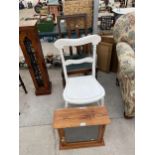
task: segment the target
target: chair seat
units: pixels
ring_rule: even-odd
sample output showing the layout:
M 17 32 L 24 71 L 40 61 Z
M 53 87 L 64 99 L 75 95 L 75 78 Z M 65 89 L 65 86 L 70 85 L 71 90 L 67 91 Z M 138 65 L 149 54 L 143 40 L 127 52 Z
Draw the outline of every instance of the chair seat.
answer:
M 64 99 L 64 100 L 72 104 L 89 104 L 98 101 L 104 96 L 105 96 L 105 91 L 104 89 L 96 79 L 91 75 L 92 76 L 88 76 L 72 77 L 68 79 L 63 95 Z

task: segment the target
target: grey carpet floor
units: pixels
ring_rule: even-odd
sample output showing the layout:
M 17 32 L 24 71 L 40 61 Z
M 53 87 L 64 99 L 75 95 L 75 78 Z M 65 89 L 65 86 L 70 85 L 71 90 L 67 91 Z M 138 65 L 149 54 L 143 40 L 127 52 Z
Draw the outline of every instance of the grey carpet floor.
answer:
M 21 113 L 19 118 L 20 130 L 20 155 L 84 155 L 88 154 L 93 155 L 104 155 L 102 154 L 111 155 L 134 155 L 134 130 L 135 126 L 134 123 L 134 119 L 129 120 L 123 119 L 123 105 L 119 87 L 116 86 L 115 83 L 116 74 L 112 73 L 108 73 L 108 74 L 100 72 L 98 74 L 98 81 L 104 86 L 106 93 L 105 104 L 109 112 L 110 117 L 112 121 L 110 125 L 107 126 L 105 134 L 105 140 L 106 146 L 100 147 L 87 148 L 67 150 L 59 150 L 58 147 L 59 147 L 57 133 L 52 127 L 53 115 L 54 110 L 64 107 L 64 102 L 62 96 L 63 87 L 62 86 L 61 72 L 60 68 L 53 68 L 48 70 L 49 76 L 52 83 L 52 95 L 37 96 L 37 98 L 34 93 L 35 90 L 28 70 L 20 70 L 20 73 L 28 91 L 28 94 L 26 95 L 20 86 L 19 101 L 19 109 Z
M 53 112 L 55 109 L 64 107 L 64 101 L 62 97 L 63 88 L 62 85 L 62 81 L 59 67 L 54 69 L 49 69 L 48 71 L 50 79 L 52 83 L 52 93 L 51 95 L 39 96 L 36 97 L 34 93 L 35 90 L 28 70 L 24 70 L 20 71 L 22 76 L 23 80 L 24 81 L 28 91 L 27 95 L 24 94 L 24 92 L 20 86 L 20 99 L 19 97 L 20 103 L 20 110 L 21 114 L 20 119 L 20 126 L 26 126 L 37 125 L 50 124 L 51 122 Z M 105 100 L 105 104 L 109 112 L 110 118 L 122 118 L 123 116 L 123 107 L 122 100 L 119 88 L 115 84 L 115 75 L 116 74 L 112 73 L 107 74 L 100 72 L 98 74 L 98 81 L 104 86 L 106 93 Z

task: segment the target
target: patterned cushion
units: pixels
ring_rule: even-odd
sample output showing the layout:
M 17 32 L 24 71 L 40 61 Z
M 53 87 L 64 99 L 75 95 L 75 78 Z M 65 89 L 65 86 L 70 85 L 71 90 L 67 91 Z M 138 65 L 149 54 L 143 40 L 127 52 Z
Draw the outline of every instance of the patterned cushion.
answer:
M 123 15 L 117 19 L 115 24 L 114 27 L 113 33 L 115 42 L 127 42 L 134 50 L 135 46 L 135 13 L 133 12 L 131 13 L 130 13 Z

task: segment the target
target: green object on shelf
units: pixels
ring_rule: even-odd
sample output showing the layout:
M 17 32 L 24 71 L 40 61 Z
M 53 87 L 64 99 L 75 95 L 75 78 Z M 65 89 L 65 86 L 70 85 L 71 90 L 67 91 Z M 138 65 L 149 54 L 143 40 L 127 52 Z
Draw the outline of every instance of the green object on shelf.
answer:
M 53 21 L 51 20 L 47 21 L 49 20 L 41 20 L 39 21 L 38 21 L 37 25 L 39 33 L 40 32 L 52 32 L 54 27 Z

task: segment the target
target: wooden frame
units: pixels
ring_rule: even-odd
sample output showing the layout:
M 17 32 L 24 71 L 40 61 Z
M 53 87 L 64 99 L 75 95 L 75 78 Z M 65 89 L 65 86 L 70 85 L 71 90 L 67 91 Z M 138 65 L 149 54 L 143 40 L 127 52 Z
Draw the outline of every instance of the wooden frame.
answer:
M 68 149 L 85 147 L 100 146 L 104 146 L 105 144 L 103 136 L 104 136 L 105 129 L 106 125 L 110 123 L 110 120 L 107 111 L 105 107 L 92 106 L 90 107 L 80 107 L 76 108 L 60 109 L 56 110 L 54 114 L 54 118 L 53 127 L 57 129 L 58 129 L 59 138 L 59 148 L 62 149 Z M 98 131 L 97 139 L 93 140 L 82 141 L 72 142 L 67 142 L 65 139 L 65 133 L 64 129 L 67 128 L 77 127 L 86 126 L 90 126 L 93 125 L 99 126 Z
M 86 13 L 87 15 L 87 24 L 88 28 L 92 28 L 93 24 L 92 26 L 93 22 L 93 1 L 95 0 L 81 0 L 83 1 L 79 0 L 64 0 L 63 3 L 63 11 L 64 15 L 73 15 L 79 13 Z
M 76 33 L 78 38 L 80 37 L 80 34 L 79 27 L 76 27 L 76 24 L 78 23 L 76 23 L 79 19 L 83 20 L 84 24 L 84 31 L 85 33 L 83 34 L 87 35 L 88 31 L 87 22 L 87 14 L 75 14 L 73 15 L 66 15 L 58 16 L 57 18 L 58 24 L 58 28 L 60 39 L 62 36 L 61 30 L 61 26 L 60 24 L 61 20 L 65 20 L 67 24 L 67 34 L 70 39 L 71 37 L 71 31 L 74 30 L 75 30 Z M 75 25 L 74 29 L 71 29 L 70 23 L 72 22 L 75 24 L 74 27 Z
M 91 140 L 90 138 L 90 141 L 85 141 L 69 142 L 65 141 L 65 132 L 63 128 L 62 129 L 58 129 L 58 133 L 60 138 L 59 145 L 60 145 L 60 149 L 70 149 L 75 148 L 88 147 L 99 146 L 103 146 L 105 145 L 103 135 L 104 137 L 105 125 L 100 125 L 99 128 L 98 136 L 96 140 Z

